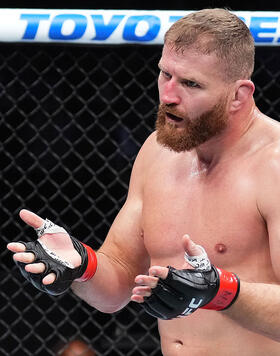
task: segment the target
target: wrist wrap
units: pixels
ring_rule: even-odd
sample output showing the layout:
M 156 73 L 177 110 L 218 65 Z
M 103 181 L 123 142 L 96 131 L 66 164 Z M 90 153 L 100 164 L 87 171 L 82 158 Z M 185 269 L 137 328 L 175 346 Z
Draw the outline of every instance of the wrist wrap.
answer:
M 240 284 L 239 279 L 235 274 L 219 269 L 212 265 L 210 271 L 206 271 L 186 269 L 180 270 L 170 267 L 167 278 L 163 280 L 160 277 L 156 287 L 152 291 L 152 296 L 145 298 L 143 305 L 144 309 L 150 314 L 155 317 L 166 320 L 182 316 L 189 315 L 199 308 L 218 310 L 222 310 L 228 308 L 237 298 Z
M 87 245 L 83 243 L 81 243 L 86 250 L 87 256 L 87 267 L 83 274 L 80 278 L 75 279 L 75 281 L 82 282 L 83 282 L 87 281 L 93 277 L 96 271 L 97 267 L 97 259 L 96 254 L 92 248 Z
M 207 304 L 200 308 L 205 309 L 218 310 L 223 310 L 229 308 L 235 301 L 239 293 L 240 285 L 240 281 L 237 275 L 233 273 L 226 271 L 216 267 L 216 269 L 219 275 L 219 287 L 216 294 L 212 300 Z

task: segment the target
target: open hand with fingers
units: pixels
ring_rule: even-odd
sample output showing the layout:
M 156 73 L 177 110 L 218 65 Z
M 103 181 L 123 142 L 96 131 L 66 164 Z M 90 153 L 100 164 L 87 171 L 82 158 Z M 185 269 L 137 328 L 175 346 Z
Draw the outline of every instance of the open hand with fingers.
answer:
M 58 295 L 64 293 L 71 285 L 74 280 L 85 281 L 92 278 L 96 270 L 96 255 L 92 249 L 69 235 L 65 229 L 55 224 L 48 220 L 44 220 L 37 215 L 27 210 L 21 210 L 20 215 L 23 221 L 35 229 L 38 239 L 33 242 L 13 242 L 8 244 L 7 248 L 14 253 L 14 259 L 24 277 L 32 283 L 38 289 L 53 295 Z
M 239 293 L 239 279 L 234 273 L 228 272 L 211 265 L 209 260 L 205 251 L 201 246 L 197 245 L 186 235 L 182 238 L 185 251 L 185 263 L 182 270 L 171 267 L 152 266 L 149 270 L 149 275 L 140 275 L 135 278 L 136 286 L 133 290 L 133 294 L 131 300 L 142 304 L 145 310 L 154 317 L 166 320 L 191 314 L 199 308 L 217 310 L 222 310 L 227 308 L 234 303 Z

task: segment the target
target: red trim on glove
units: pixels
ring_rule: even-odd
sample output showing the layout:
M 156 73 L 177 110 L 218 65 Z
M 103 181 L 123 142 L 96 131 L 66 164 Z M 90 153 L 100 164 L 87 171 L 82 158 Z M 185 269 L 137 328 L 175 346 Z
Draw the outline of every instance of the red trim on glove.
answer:
M 234 273 L 223 270 L 216 267 L 219 274 L 220 280 L 220 284 L 219 289 L 215 297 L 207 304 L 200 309 L 222 310 L 225 309 L 231 305 L 235 300 L 239 292 L 239 287 L 240 283 L 238 277 Z
M 93 277 L 96 271 L 97 267 L 97 259 L 96 254 L 92 248 L 87 245 L 83 243 L 82 244 L 86 249 L 88 257 L 88 264 L 86 270 L 83 275 L 79 278 L 74 281 L 83 282 L 87 281 Z

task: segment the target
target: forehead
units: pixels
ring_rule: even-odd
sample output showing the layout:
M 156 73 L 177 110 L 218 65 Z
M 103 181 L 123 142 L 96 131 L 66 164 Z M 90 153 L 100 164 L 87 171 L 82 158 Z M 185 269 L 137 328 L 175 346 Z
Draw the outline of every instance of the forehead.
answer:
M 160 65 L 167 71 L 171 74 L 177 76 L 181 78 L 187 78 L 191 76 L 204 83 L 210 83 L 214 80 L 222 81 L 224 68 L 218 59 L 215 54 L 203 54 L 198 52 L 192 48 L 187 48 L 183 51 L 177 51 L 170 46 L 164 45 L 160 61 Z

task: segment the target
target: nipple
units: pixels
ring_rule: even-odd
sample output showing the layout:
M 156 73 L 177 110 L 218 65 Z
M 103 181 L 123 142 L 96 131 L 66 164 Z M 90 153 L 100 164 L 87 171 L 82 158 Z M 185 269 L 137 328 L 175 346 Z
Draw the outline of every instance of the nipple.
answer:
M 223 244 L 221 243 L 219 243 L 215 245 L 215 250 L 219 253 L 225 253 L 227 251 L 227 247 Z

